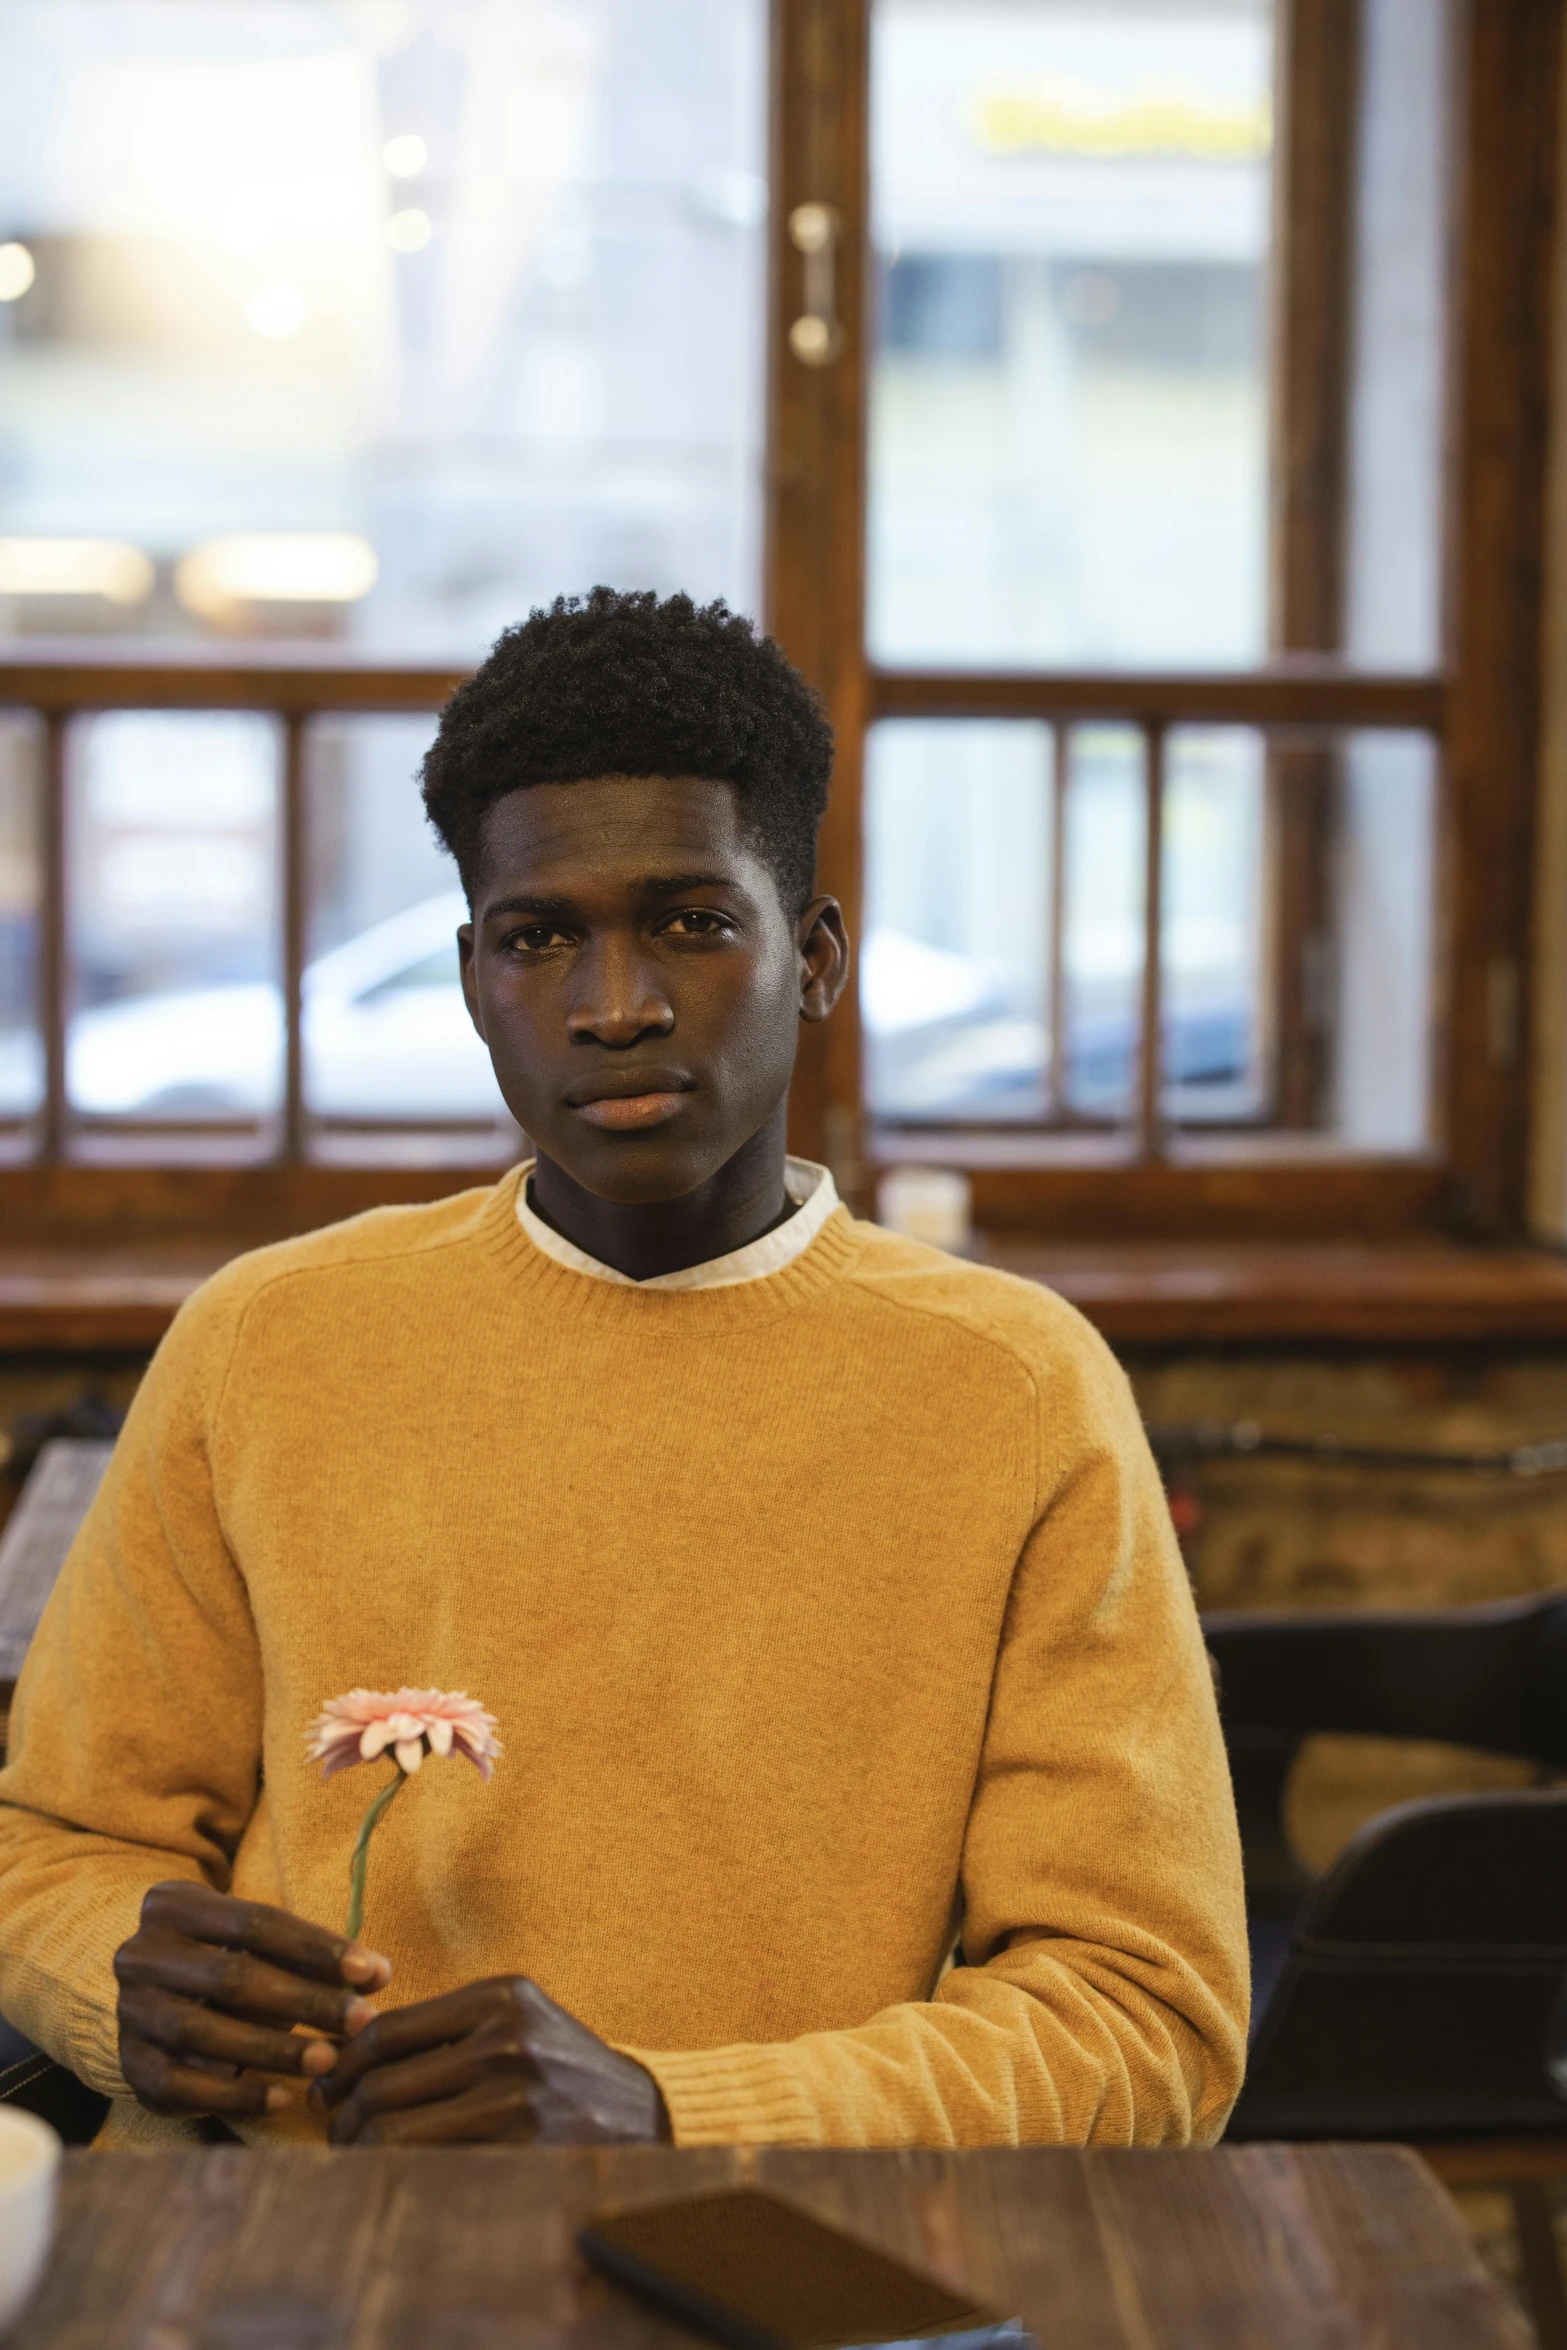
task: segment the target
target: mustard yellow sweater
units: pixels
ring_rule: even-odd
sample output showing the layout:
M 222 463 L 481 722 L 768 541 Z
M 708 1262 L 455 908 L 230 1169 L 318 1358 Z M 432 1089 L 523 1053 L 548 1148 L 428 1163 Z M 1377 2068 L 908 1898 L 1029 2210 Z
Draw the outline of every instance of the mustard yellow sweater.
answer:
M 352 1839 L 385 1765 L 322 1780 L 304 1735 L 323 1700 L 356 1685 L 466 1688 L 498 1715 L 506 1752 L 488 1788 L 462 1762 L 431 1762 L 388 1813 L 372 1849 L 365 1937 L 393 1959 L 392 2004 L 502 1971 L 521 1972 L 656 2073 L 679 2141 L 886 2145 L 1051 2141 L 1174 2144 L 1219 2133 L 1242 2074 L 1247 1978 L 1236 1830 L 1207 1666 L 1169 1520 L 1124 1378 L 1095 1334 L 1053 1295 L 834 1214 L 803 1256 L 763 1281 L 679 1295 L 598 1282 L 544 1257 L 517 1223 L 515 1177 L 432 1207 L 387 1210 L 235 1261 L 188 1303 L 156 1357 L 25 1667 L 0 1792 L 0 2012 L 121 2101 L 111 1960 L 151 1882 L 183 1875 L 341 1925 Z M 180 2132 L 123 2103 L 111 2141 Z M 296 2113 L 257 2134 L 312 2132 Z

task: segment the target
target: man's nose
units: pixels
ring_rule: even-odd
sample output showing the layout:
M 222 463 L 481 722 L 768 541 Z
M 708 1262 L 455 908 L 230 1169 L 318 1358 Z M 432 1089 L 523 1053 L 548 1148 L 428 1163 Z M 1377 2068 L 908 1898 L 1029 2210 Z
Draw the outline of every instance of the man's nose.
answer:
M 567 1014 L 568 1035 L 575 1041 L 595 1041 L 611 1048 L 630 1046 L 643 1036 L 668 1034 L 674 1026 L 674 1011 L 657 970 L 633 939 L 608 938 L 595 943 L 576 960 L 574 997 Z

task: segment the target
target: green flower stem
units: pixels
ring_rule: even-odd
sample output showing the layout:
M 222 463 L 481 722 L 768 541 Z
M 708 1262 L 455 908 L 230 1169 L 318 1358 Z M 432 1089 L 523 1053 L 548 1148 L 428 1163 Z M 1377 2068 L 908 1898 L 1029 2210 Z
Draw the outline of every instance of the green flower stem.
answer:
M 352 1857 L 350 1871 L 350 1899 L 345 1932 L 350 1940 L 358 1940 L 363 1920 L 369 1843 L 371 1836 L 383 1813 L 408 1776 L 398 1765 L 394 1777 L 369 1806 L 360 1828 Z

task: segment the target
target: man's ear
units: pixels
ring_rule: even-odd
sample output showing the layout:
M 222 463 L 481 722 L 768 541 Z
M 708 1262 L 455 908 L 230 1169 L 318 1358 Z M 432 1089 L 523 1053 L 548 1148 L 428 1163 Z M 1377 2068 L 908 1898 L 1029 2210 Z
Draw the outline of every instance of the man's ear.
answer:
M 813 898 L 800 916 L 797 934 L 800 970 L 800 1018 L 814 1024 L 825 1020 L 836 1006 L 849 976 L 850 950 L 841 906 L 832 896 Z
M 456 933 L 462 990 L 472 1024 L 482 1040 L 486 1041 L 479 1005 L 476 976 L 474 925 L 470 922 L 460 926 Z

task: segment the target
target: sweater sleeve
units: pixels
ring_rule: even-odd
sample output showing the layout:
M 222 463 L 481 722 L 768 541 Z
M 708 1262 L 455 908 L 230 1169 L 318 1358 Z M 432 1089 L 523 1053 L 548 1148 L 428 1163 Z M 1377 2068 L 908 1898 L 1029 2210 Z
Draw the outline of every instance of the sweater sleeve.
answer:
M 113 1952 L 134 1931 L 146 1890 L 176 1876 L 227 1888 L 233 1851 L 258 1798 L 262 1707 L 259 1656 L 245 1589 L 223 1537 L 211 1476 L 209 1430 L 238 1318 L 230 1281 L 221 1276 L 183 1310 L 142 1382 L 103 1484 L 72 1549 L 24 1665 L 11 1718 L 9 1761 L 0 1775 L 0 2012 L 99 2091 L 127 2095 L 118 2060 Z
M 635 2054 L 658 2078 L 678 2143 L 773 2142 L 840 2147 L 1030 2143 L 1173 2145 L 1216 2140 L 1239 2088 L 1244 2062 L 1248 1972 L 1237 1830 L 1210 1671 L 1166 1505 L 1126 1381 L 1105 1348 L 1085 1334 L 1072 1365 L 1044 1386 L 1043 1503 L 1015 1569 L 962 1859 L 962 1959 L 943 1976 L 929 2000 L 895 2005 L 852 2029 L 816 2033 L 785 2043 Z

